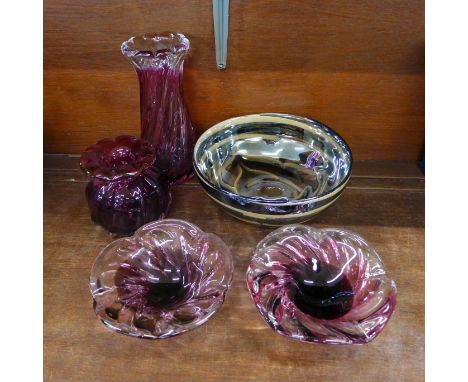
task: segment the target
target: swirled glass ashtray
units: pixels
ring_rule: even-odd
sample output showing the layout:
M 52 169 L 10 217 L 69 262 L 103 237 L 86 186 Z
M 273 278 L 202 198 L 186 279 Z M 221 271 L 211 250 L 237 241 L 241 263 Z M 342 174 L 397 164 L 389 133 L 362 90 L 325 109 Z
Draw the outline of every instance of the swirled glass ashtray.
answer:
M 106 326 L 117 332 L 136 337 L 155 339 L 174 336 L 199 326 L 208 320 L 221 306 L 232 280 L 233 270 L 233 260 L 229 249 L 220 238 L 213 234 L 204 232 L 193 224 L 181 220 L 167 219 L 149 223 L 138 229 L 132 237 L 118 239 L 103 249 L 94 262 L 90 277 L 90 289 L 94 302 L 95 313 Z
M 282 114 L 253 114 L 234 118 L 221 122 L 207 130 L 197 141 L 194 151 L 194 169 L 207 194 L 233 216 L 250 222 L 274 226 L 302 222 L 312 218 L 332 204 L 342 193 L 350 177 L 352 165 L 352 153 L 346 142 L 335 132 L 320 122 L 298 116 Z
M 361 237 L 349 231 L 334 228 L 316 229 L 302 225 L 293 225 L 280 228 L 266 236 L 258 245 L 253 255 L 246 274 L 248 287 L 254 302 L 263 319 L 278 333 L 301 341 L 328 344 L 362 344 L 371 341 L 381 332 L 393 313 L 396 303 L 396 285 L 386 274 L 382 261 L 374 248 Z

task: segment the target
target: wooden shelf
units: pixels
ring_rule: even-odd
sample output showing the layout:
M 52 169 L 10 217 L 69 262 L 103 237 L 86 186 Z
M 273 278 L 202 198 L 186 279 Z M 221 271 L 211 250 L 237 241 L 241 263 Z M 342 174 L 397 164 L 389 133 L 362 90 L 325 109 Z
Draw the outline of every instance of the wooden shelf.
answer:
M 159 341 L 141 340 L 116 334 L 103 326 L 95 317 L 88 287 L 89 272 L 94 259 L 101 249 L 112 240 L 106 232 L 91 222 L 84 195 L 85 177 L 79 172 L 77 155 L 45 155 L 44 161 L 44 378 L 48 381 L 106 381 L 113 380 L 136 381 L 299 381 L 303 380 L 372 381 L 424 381 L 424 178 L 414 162 L 356 162 L 349 186 L 338 201 L 315 220 L 307 223 L 318 227 L 341 226 L 359 233 L 375 245 L 398 289 L 397 308 L 387 327 L 372 343 L 362 346 L 332 346 L 305 344 L 279 336 L 263 322 L 249 296 L 244 275 L 255 244 L 272 229 L 241 222 L 228 215 L 206 196 L 196 180 L 174 188 L 174 198 L 169 217 L 191 221 L 205 231 L 216 233 L 229 245 L 234 255 L 235 269 L 233 284 L 224 305 L 216 315 L 201 327 L 178 337 Z

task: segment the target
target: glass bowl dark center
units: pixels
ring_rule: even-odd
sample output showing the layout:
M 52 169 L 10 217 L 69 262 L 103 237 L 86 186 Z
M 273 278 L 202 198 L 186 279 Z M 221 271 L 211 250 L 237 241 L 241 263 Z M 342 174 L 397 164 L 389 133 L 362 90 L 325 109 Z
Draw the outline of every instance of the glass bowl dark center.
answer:
M 117 270 L 115 278 L 115 283 L 117 287 L 121 303 L 126 306 L 134 309 L 140 313 L 151 313 L 163 309 L 174 307 L 184 302 L 188 294 L 189 283 L 182 270 L 174 266 L 164 267 L 162 271 L 154 272 L 139 269 L 134 266 L 124 262 Z
M 295 282 L 290 292 L 290 298 L 301 311 L 314 317 L 322 319 L 335 319 L 342 316 L 351 310 L 353 302 L 353 287 L 341 270 L 328 264 L 324 264 L 313 258 L 311 263 L 304 266 L 295 264 L 291 272 Z
M 161 308 L 178 302 L 182 300 L 185 295 L 185 291 L 184 284 L 182 279 L 179 279 L 175 281 L 158 282 L 154 282 L 148 283 L 148 289 L 146 293 L 146 298 L 149 305 L 156 308 Z
M 224 166 L 221 172 L 222 176 L 222 181 L 229 187 L 234 187 L 239 194 L 248 197 L 283 198 L 296 199 L 306 185 L 310 185 L 317 189 L 316 181 L 316 175 L 309 170 L 304 168 L 299 161 L 294 161 L 282 158 L 278 158 L 255 156 L 250 157 L 242 155 L 235 155 L 230 163 Z

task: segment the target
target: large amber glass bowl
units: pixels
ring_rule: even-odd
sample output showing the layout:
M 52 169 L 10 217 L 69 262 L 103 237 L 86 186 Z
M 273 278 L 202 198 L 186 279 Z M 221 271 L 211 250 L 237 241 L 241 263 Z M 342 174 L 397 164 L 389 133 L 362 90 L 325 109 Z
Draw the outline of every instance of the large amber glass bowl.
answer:
M 233 118 L 219 123 L 208 130 L 197 141 L 194 152 L 194 167 L 199 180 L 209 196 L 233 216 L 251 222 L 274 226 L 306 221 L 312 218 L 331 205 L 342 193 L 350 177 L 352 165 L 352 153 L 346 142 L 335 132 L 320 122 L 297 116 L 281 114 L 256 114 Z

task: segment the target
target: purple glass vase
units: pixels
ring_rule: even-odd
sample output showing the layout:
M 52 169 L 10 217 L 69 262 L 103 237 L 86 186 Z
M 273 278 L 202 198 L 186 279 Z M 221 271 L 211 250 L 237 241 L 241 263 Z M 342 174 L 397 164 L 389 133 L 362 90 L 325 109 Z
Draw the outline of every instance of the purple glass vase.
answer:
M 114 235 L 130 235 L 141 226 L 151 221 L 164 218 L 167 214 L 171 201 L 171 195 L 167 181 L 163 178 L 157 169 L 152 166 L 155 156 L 154 148 L 147 142 L 132 136 L 122 135 L 113 140 L 105 139 L 90 147 L 82 154 L 80 161 L 81 169 L 91 178 L 86 188 L 86 195 L 91 214 L 91 219 Z
M 159 34 L 149 34 L 133 37 L 123 43 L 121 48 L 122 52 L 133 65 L 138 75 L 140 90 L 141 137 L 150 142 L 156 150 L 156 160 L 154 164 L 174 184 L 183 182 L 193 174 L 192 156 L 195 139 L 195 133 L 184 98 L 183 87 L 183 66 L 185 56 L 189 49 L 189 41 L 185 36 L 179 33 L 163 33 Z

